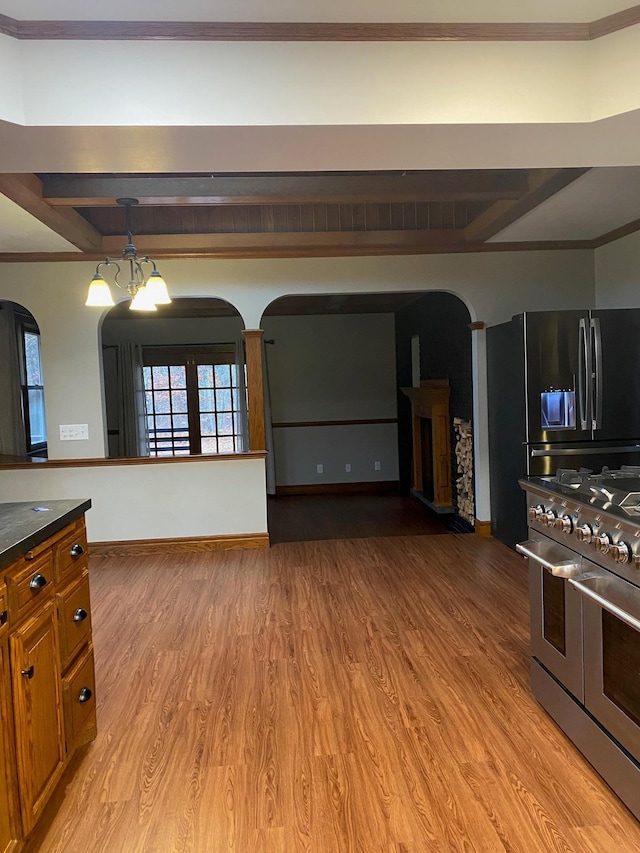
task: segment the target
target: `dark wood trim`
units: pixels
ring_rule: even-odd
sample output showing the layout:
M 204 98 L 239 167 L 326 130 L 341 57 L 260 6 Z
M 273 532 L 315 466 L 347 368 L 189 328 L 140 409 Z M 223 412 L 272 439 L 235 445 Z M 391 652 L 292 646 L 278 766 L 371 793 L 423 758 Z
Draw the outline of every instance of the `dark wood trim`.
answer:
M 49 228 L 84 252 L 102 251 L 102 236 L 81 216 L 73 209 L 55 209 L 42 199 L 42 183 L 34 174 L 0 174 L 0 192 Z
M 247 22 L 115 21 L 23 21 L 0 15 L 0 33 L 22 40 L 127 40 L 222 41 L 328 41 L 333 42 L 372 41 L 586 41 L 595 39 L 637 24 L 640 19 L 639 6 L 633 7 L 592 22 L 546 23 L 471 22 L 467 23 L 327 22 Z
M 345 420 L 323 421 L 299 422 L 276 422 L 272 423 L 272 428 L 295 428 L 318 427 L 348 426 L 359 425 L 394 424 L 398 422 L 397 418 L 380 418 L 378 419 L 359 419 Z
M 472 331 L 478 330 L 482 330 L 486 328 L 486 323 L 483 321 L 476 321 L 468 324 L 468 328 Z
M 263 329 L 250 330 L 244 329 L 242 333 L 245 339 L 245 353 L 247 380 L 248 423 L 249 433 L 249 445 L 251 450 L 264 451 L 266 446 L 266 438 L 264 412 L 263 367 L 262 343 Z
M 276 486 L 276 496 L 310 495 L 319 494 L 397 494 L 400 490 L 400 481 L 375 481 L 377 482 L 323 483 Z
M 487 538 L 492 536 L 491 525 L 491 520 L 481 520 L 475 519 L 474 525 L 475 533 L 478 536 Z
M 44 198 L 52 207 L 116 207 L 116 197 L 136 197 L 142 207 L 164 206 L 310 204 L 353 204 L 493 201 L 499 199 L 518 199 L 528 188 L 528 170 L 475 170 L 463 169 L 452 173 L 446 170 L 366 173 L 344 175 L 276 174 L 228 175 L 178 177 L 151 175 L 114 177 L 101 175 L 79 176 L 46 176 L 43 190 Z
M 592 22 L 559 23 L 473 23 L 418 23 L 316 22 L 193 22 L 171 21 L 22 21 L 0 14 L 0 33 L 22 40 L 145 40 L 206 41 L 408 41 L 584 41 L 596 39 L 640 23 L 640 6 L 637 5 Z
M 230 259 L 300 258 L 423 255 L 438 254 L 462 254 L 496 252 L 555 251 L 594 249 L 594 240 L 559 240 L 480 243 L 425 244 L 367 245 L 350 244 L 315 246 L 290 246 L 284 238 L 281 246 L 236 248 L 229 246 L 207 251 L 149 250 L 155 259 L 191 259 L 195 260 Z M 104 259 L 104 254 L 70 253 L 41 253 L 0 253 L 0 263 L 31 263 L 97 261 Z M 403 234 L 414 234 L 422 232 L 397 232 Z M 292 236 L 284 233 L 283 238 Z M 342 232 L 349 235 L 355 232 Z
M 589 27 L 589 39 L 596 39 L 635 25 L 640 24 L 640 4 L 634 6 L 592 22 Z
M 529 191 L 517 200 L 501 200 L 496 202 L 468 225 L 465 229 L 465 239 L 474 244 L 483 243 L 586 173 L 589 168 L 574 168 L 572 169 L 544 169 L 535 171 L 531 174 Z
M 269 533 L 255 533 L 253 534 L 240 534 L 205 537 L 194 537 L 103 542 L 90 542 L 90 550 L 93 555 L 107 557 L 132 556 L 141 556 L 149 554 L 209 552 L 214 551 L 269 547 Z
M 39 468 L 74 468 L 143 465 L 161 465 L 200 462 L 221 462 L 233 460 L 254 459 L 266 459 L 266 450 L 239 453 L 198 455 L 167 457 L 133 457 L 39 460 L 35 459 L 31 461 L 0 463 L 0 470 L 14 470 Z
M 593 239 L 591 242 L 592 248 L 598 248 L 602 246 L 615 241 L 623 237 L 627 236 L 640 230 L 640 219 L 636 219 L 598 237 Z

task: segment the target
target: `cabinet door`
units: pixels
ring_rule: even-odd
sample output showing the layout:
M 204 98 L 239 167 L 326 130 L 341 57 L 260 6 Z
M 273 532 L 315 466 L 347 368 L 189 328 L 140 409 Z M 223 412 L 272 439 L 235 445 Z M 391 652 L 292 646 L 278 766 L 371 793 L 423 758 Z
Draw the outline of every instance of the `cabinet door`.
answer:
M 0 626 L 0 853 L 10 853 L 17 849 L 19 834 L 17 830 L 18 823 L 17 816 L 15 762 L 12 746 L 13 716 L 9 702 L 10 690 L 10 681 L 7 631 Z M 5 612 L 2 596 L 0 596 L 0 618 Z
M 57 628 L 54 603 L 49 601 L 40 613 L 23 624 L 10 638 L 18 778 L 23 829 L 26 836 L 39 817 L 64 769 L 65 755 Z

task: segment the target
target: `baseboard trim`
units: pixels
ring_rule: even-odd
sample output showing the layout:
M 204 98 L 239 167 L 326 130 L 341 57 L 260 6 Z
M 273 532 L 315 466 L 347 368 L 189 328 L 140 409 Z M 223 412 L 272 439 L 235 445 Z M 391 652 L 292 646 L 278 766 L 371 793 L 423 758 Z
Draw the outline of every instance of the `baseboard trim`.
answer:
M 341 483 L 321 483 L 280 486 L 276 486 L 276 496 L 312 495 L 317 494 L 396 494 L 400 492 L 400 481 L 375 481 L 377 482 Z
M 492 537 L 491 525 L 491 521 L 487 519 L 487 521 L 475 519 L 474 527 L 475 529 L 475 534 L 481 537 Z
M 226 535 L 207 537 L 195 537 L 97 542 L 89 542 L 90 553 L 98 556 L 139 556 L 147 554 L 169 553 L 204 552 L 269 547 L 269 537 L 268 533 Z

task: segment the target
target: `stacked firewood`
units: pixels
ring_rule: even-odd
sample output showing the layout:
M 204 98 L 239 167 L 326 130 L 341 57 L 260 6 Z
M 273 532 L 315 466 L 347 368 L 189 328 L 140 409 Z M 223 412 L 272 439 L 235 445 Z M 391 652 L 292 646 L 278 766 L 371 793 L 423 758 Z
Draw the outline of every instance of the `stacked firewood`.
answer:
M 457 512 L 464 519 L 473 525 L 475 520 L 475 513 L 473 479 L 473 439 L 471 422 L 454 416 L 453 420 L 455 440 L 455 450 L 457 477 L 456 482 L 456 494 Z

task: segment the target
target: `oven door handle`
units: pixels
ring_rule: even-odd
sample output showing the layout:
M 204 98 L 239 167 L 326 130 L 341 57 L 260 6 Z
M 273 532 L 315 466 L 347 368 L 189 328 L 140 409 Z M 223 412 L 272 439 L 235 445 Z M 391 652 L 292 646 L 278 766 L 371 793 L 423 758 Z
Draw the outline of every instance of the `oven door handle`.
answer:
M 526 558 L 531 559 L 538 563 L 554 576 L 568 579 L 576 577 L 581 574 L 580 559 L 557 559 L 557 550 L 554 552 L 553 546 L 541 541 L 529 540 L 525 542 L 516 544 L 516 550 Z
M 640 590 L 631 584 L 606 571 L 595 570 L 576 578 L 569 579 L 569 583 L 583 595 L 594 601 L 603 609 L 610 613 L 635 630 L 640 632 Z

